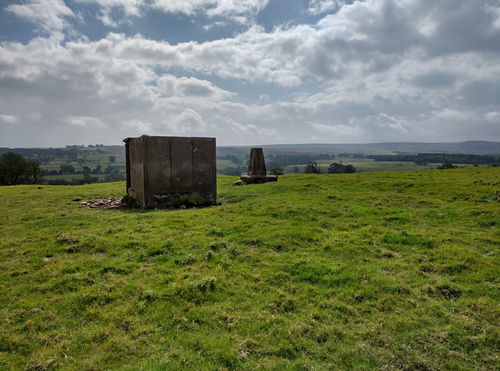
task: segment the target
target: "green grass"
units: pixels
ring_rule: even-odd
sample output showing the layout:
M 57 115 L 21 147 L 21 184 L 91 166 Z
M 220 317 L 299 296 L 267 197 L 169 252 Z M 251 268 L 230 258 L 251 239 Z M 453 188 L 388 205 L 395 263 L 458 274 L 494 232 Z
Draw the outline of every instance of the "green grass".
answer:
M 76 370 L 131 369 L 409 369 L 498 369 L 499 246 L 500 168 L 476 168 L 445 171 L 398 172 L 340 175 L 286 175 L 276 183 L 231 187 L 234 177 L 219 176 L 219 197 L 223 206 L 199 209 L 130 211 L 86 209 L 72 199 L 123 195 L 124 183 L 110 183 L 81 186 L 27 186 L 1 187 L 0 205 L 0 369 L 72 369 Z

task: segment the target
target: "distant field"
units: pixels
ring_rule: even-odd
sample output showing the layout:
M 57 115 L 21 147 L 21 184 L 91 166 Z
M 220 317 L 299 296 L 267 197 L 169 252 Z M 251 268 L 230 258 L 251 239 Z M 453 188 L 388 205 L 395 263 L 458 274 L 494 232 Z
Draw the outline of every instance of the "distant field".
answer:
M 434 169 L 443 164 L 439 163 L 433 163 L 425 165 L 418 165 L 412 162 L 384 161 L 374 161 L 373 159 L 361 158 L 336 158 L 332 160 L 318 160 L 317 163 L 320 167 L 323 173 L 327 173 L 329 165 L 333 162 L 337 162 L 345 164 L 351 164 L 356 168 L 357 172 L 369 172 L 392 171 L 402 171 L 425 170 Z M 286 167 L 287 171 L 292 173 L 295 167 L 299 168 L 300 172 L 304 172 L 305 165 L 291 165 Z M 456 166 L 466 168 L 473 167 L 473 165 L 467 164 L 455 164 Z
M 68 174 L 66 175 L 48 175 L 44 176 L 45 181 L 46 180 L 63 180 L 70 181 L 74 179 L 79 179 L 83 177 L 83 175 L 79 174 Z M 92 177 L 96 177 L 100 179 L 100 181 L 103 181 L 106 177 L 107 174 L 93 174 L 89 175 Z
M 124 182 L 71 186 L 0 186 L 0 370 L 29 369 L 116 370 L 238 369 L 311 370 L 315 369 L 498 370 L 499 326 L 500 168 L 475 168 L 467 169 L 327 175 L 284 175 L 277 183 L 232 187 L 236 177 L 218 176 L 220 206 L 185 210 L 145 210 L 130 211 L 87 209 L 73 199 L 87 200 L 95 197 L 124 196 Z
M 350 158 L 342 157 L 335 157 L 334 159 L 328 160 L 319 160 L 315 161 L 319 164 L 324 165 L 329 165 L 333 162 L 348 164 L 349 164 L 371 163 L 375 161 L 373 159 L 365 158 L 360 158 L 354 157 L 356 158 L 348 157 Z
M 217 162 L 217 169 L 222 170 L 229 167 L 233 167 L 237 165 L 233 162 L 229 160 L 224 160 L 218 159 Z
M 353 163 L 353 164 L 359 172 L 364 172 L 387 171 L 402 171 L 423 170 L 427 170 L 435 168 L 441 165 L 441 164 L 418 165 L 414 163 L 410 162 L 399 162 L 391 161 L 389 162 L 376 161 L 372 162 Z M 457 166 L 464 167 L 472 167 L 472 165 L 457 164 Z
M 330 164 L 336 162 L 353 165 L 358 172 L 397 171 L 426 170 L 438 167 L 441 163 L 422 165 L 416 165 L 414 160 L 409 160 L 416 155 L 402 156 L 402 161 L 376 161 L 365 156 L 379 155 L 398 155 L 387 148 L 392 148 L 401 150 L 405 144 L 387 144 L 354 146 L 348 145 L 306 145 L 302 144 L 292 145 L 263 146 L 266 158 L 267 169 L 282 168 L 288 174 L 304 172 L 306 164 L 314 162 L 320 165 L 322 172 L 326 173 Z M 94 174 L 89 174 L 93 178 L 97 177 L 101 181 L 107 181 L 111 178 L 99 174 L 117 171 L 124 178 L 126 169 L 124 146 L 104 146 L 82 147 L 68 146 L 67 148 L 23 149 L 16 149 L 17 152 L 28 158 L 41 162 L 41 168 L 51 174 L 44 177 L 46 182 L 79 180 L 84 178 L 83 171 L 84 166 L 90 168 Z M 217 147 L 217 170 L 218 174 L 234 175 L 241 174 L 246 172 L 249 153 L 249 147 Z M 471 142 L 466 145 L 474 153 L 481 153 L 480 146 L 486 146 L 484 152 L 488 153 L 496 149 L 496 143 Z M 436 150 L 440 148 L 462 148 L 457 144 L 446 146 L 439 144 L 427 146 L 407 143 L 408 149 L 414 150 L 427 148 Z M 76 174 L 64 170 L 62 168 L 72 166 Z M 0 154 L 10 149 L 0 148 Z M 469 167 L 472 165 L 465 165 L 453 163 L 462 167 Z M 342 151 L 359 151 L 352 153 Z M 469 160 L 464 162 L 474 163 Z M 105 171 L 110 166 L 114 167 Z

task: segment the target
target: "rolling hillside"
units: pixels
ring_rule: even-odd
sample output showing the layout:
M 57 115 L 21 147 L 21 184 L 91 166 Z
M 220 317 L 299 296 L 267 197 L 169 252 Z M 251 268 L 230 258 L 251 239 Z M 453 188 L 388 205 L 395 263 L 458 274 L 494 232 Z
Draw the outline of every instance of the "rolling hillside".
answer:
M 220 207 L 180 210 L 106 210 L 85 208 L 80 202 L 97 197 L 123 196 L 125 184 L 121 182 L 78 186 L 23 186 L 1 187 L 0 212 L 0 368 L 5 369 L 329 369 L 499 369 L 498 351 L 500 168 L 473 168 L 456 170 L 336 175 L 285 175 L 276 183 L 236 187 L 230 186 L 236 177 L 218 176 Z
M 426 153 L 438 153 L 488 155 L 500 155 L 500 143 L 483 141 L 469 141 L 457 143 L 387 143 L 365 144 L 307 144 L 263 145 L 268 169 L 277 168 L 283 169 L 286 173 L 303 173 L 306 164 L 316 162 L 322 165 L 322 171 L 327 173 L 328 165 L 334 162 L 348 163 L 354 165 L 359 172 L 422 170 L 435 168 L 443 162 L 429 161 L 425 164 L 415 164 L 414 161 L 399 162 L 393 161 L 383 163 L 367 157 L 371 156 Z M 10 151 L 18 153 L 29 159 L 39 162 L 44 173 L 44 183 L 56 185 L 107 182 L 125 180 L 125 154 L 123 145 L 106 146 L 102 145 L 92 145 L 90 146 L 67 146 L 63 148 L 0 148 L 0 155 Z M 248 156 L 250 149 L 249 145 L 237 147 L 217 147 L 217 170 L 219 174 L 238 175 L 246 172 Z M 462 167 L 471 166 L 471 163 L 453 162 Z

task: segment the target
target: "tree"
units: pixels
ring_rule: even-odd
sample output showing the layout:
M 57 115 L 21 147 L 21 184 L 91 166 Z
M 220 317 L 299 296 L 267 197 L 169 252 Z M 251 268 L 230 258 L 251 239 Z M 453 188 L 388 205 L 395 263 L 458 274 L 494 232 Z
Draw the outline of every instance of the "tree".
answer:
M 442 165 L 437 167 L 437 169 L 442 169 L 440 170 L 449 169 L 454 169 L 458 167 L 453 165 L 454 164 L 448 163 L 443 163 Z
M 354 173 L 357 171 L 356 170 L 353 165 L 350 164 L 346 165 L 339 163 L 333 163 L 329 166 L 328 171 L 328 173 L 332 174 L 347 173 Z
M 91 173 L 91 169 L 87 166 L 83 166 L 82 169 L 83 176 L 84 175 L 89 175 Z
M 308 164 L 307 164 L 305 168 L 305 173 L 310 174 L 318 174 L 320 173 L 320 169 L 317 163 L 316 162 L 312 162 Z
M 72 152 L 68 153 L 68 157 L 69 161 L 73 162 L 77 162 L 78 160 L 77 152 L 76 150 L 74 151 L 70 151 Z
M 66 174 L 74 174 L 75 172 L 75 168 L 71 165 L 60 165 L 60 170 L 59 172 L 61 175 Z
M 0 156 L 0 185 L 34 184 L 38 182 L 43 176 L 38 163 L 34 161 L 27 161 L 22 155 L 11 152 L 9 152 Z
M 108 159 L 110 163 L 114 163 L 116 161 L 116 157 L 114 156 L 109 156 Z
M 102 167 L 101 165 L 97 165 L 95 169 L 91 171 L 93 172 L 90 173 L 95 174 L 101 174 L 102 172 Z
M 106 174 L 119 173 L 119 169 L 117 167 L 110 165 L 108 165 L 104 170 L 104 174 Z
M 28 160 L 29 170 L 29 174 L 31 182 L 29 183 L 34 184 L 35 184 L 39 183 L 43 176 L 43 172 L 39 165 L 36 161 L 32 160 L 30 160 L 29 162 Z

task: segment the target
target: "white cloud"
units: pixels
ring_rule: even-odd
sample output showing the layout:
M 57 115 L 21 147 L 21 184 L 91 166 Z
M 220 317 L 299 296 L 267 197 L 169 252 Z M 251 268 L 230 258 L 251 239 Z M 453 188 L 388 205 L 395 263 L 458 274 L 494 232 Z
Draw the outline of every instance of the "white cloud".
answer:
M 234 133 L 238 136 L 249 136 L 255 138 L 264 139 L 272 138 L 276 140 L 276 139 L 280 139 L 277 130 L 269 128 L 263 127 L 259 127 L 253 124 L 242 124 L 233 119 L 228 119 L 226 122 L 227 127 Z
M 473 6 L 475 2 L 443 0 L 430 4 L 416 0 L 367 0 L 344 5 L 334 14 L 327 15 L 315 25 L 299 25 L 267 31 L 261 26 L 254 26 L 233 37 L 205 42 L 171 43 L 115 33 L 95 41 L 80 39 L 62 43 L 58 37 L 39 37 L 26 44 L 0 42 L 0 112 L 7 112 L 32 129 L 34 144 L 55 145 L 54 139 L 66 143 L 117 143 L 124 137 L 143 134 L 184 135 L 213 135 L 219 138 L 219 144 L 250 144 L 281 141 L 298 142 L 314 137 L 323 142 L 403 140 L 461 140 L 482 134 L 483 138 L 500 140 L 500 126 L 498 122 L 500 82 L 500 31 L 489 7 Z M 200 2 L 170 3 L 171 7 L 191 6 L 192 12 L 218 10 L 225 15 L 253 14 L 265 5 L 266 1 L 254 2 L 220 1 Z M 144 3 L 139 1 L 125 3 L 126 14 L 141 16 Z M 237 92 L 255 90 L 255 103 Z M 112 0 L 101 3 L 111 9 L 122 2 Z M 58 137 L 49 135 L 50 131 L 65 133 Z M 276 91 L 281 92 L 280 100 L 275 98 Z M 230 92 L 222 86 L 236 87 Z M 20 132 L 18 141 L 26 140 Z
M 340 8 L 340 7 L 344 5 L 344 1 L 342 0 L 310 0 L 309 5 L 308 12 L 313 15 L 316 15 L 336 10 Z
M 209 97 L 213 99 L 220 99 L 229 98 L 235 94 L 232 93 L 214 86 L 210 81 L 202 80 L 192 77 L 184 77 L 178 78 L 172 75 L 164 75 L 158 79 L 158 86 L 163 96 L 177 96 L 197 98 L 205 98 Z
M 210 17 L 223 17 L 241 23 L 247 22 L 249 18 L 253 18 L 257 14 L 266 6 L 269 0 L 75 0 L 81 3 L 90 3 L 97 4 L 101 8 L 99 12 L 98 17 L 105 25 L 115 27 L 124 21 L 131 17 L 140 17 L 144 15 L 144 11 L 150 9 L 167 13 L 181 14 L 190 16 L 197 15 L 204 15 Z M 121 9 L 123 14 L 120 19 L 113 18 L 112 11 L 115 9 Z
M 153 124 L 150 122 L 138 119 L 132 119 L 130 120 L 122 120 L 121 123 L 126 129 L 126 130 L 130 130 L 130 136 L 139 136 L 145 134 L 153 134 Z
M 189 134 L 203 132 L 207 127 L 207 126 L 200 114 L 193 109 L 187 109 L 182 112 L 174 119 L 174 123 L 176 131 L 185 134 Z
M 183 13 L 187 15 L 193 15 L 196 11 L 209 5 L 213 5 L 218 2 L 215 0 L 153 0 L 152 6 L 157 9 L 170 13 Z
M 384 113 L 366 116 L 361 118 L 353 117 L 347 122 L 340 124 L 327 125 L 319 123 L 314 123 L 310 126 L 319 133 L 340 136 L 351 141 L 358 139 L 365 141 L 378 141 L 385 140 L 390 141 L 399 138 L 409 132 L 412 124 L 405 119 L 400 117 L 394 117 Z
M 495 5 L 491 4 L 486 4 L 485 6 L 487 11 L 492 15 L 493 19 L 493 27 L 497 29 L 500 29 L 500 5 L 498 4 Z
M 0 122 L 8 124 L 16 124 L 20 122 L 19 118 L 15 116 L 3 114 L 0 114 Z
M 64 120 L 64 122 L 68 123 L 70 125 L 78 127 L 89 128 L 101 128 L 105 126 L 105 125 L 102 121 L 95 117 L 87 116 L 67 116 Z
M 144 0 L 76 0 L 77 2 L 84 3 L 93 3 L 99 5 L 102 9 L 109 10 L 113 8 L 121 8 L 125 14 L 125 15 L 130 16 L 141 16 L 141 8 L 145 7 L 148 2 Z
M 210 30 L 218 27 L 222 27 L 227 25 L 227 22 L 217 21 L 218 22 L 213 22 L 209 24 L 205 25 L 202 27 L 205 31 L 209 31 Z
M 54 31 L 61 31 L 68 25 L 65 18 L 70 17 L 75 17 L 75 15 L 71 9 L 67 7 L 63 0 L 29 0 L 22 4 L 12 4 L 6 7 L 6 10 L 13 13 L 19 17 L 24 18 L 36 24 L 44 31 L 50 33 Z
M 322 134 L 332 135 L 336 135 L 336 136 L 340 135 L 345 138 L 355 138 L 364 133 L 354 126 L 337 124 L 333 125 L 327 125 L 318 123 L 314 123 L 310 126 L 316 131 Z M 313 136 L 314 140 L 319 140 L 320 137 L 316 136 Z
M 263 9 L 265 8 L 269 1 L 270 0 L 217 0 L 215 7 L 210 7 L 207 11 L 207 15 L 211 17 L 220 16 L 230 18 L 239 22 L 240 23 L 244 23 L 248 17 L 253 17 Z
M 350 5 L 344 5 L 338 13 L 326 16 L 316 26 L 300 25 L 286 29 L 279 28 L 267 33 L 262 27 L 254 26 L 236 37 L 200 43 L 191 42 L 174 45 L 163 42 L 148 40 L 140 37 L 130 38 L 117 34 L 111 35 L 99 43 L 112 49 L 113 53 L 141 63 L 153 63 L 167 67 L 176 66 L 226 78 L 234 78 L 275 83 L 287 87 L 299 86 L 308 76 L 320 81 L 341 80 L 358 76 L 371 76 L 413 62 L 414 67 L 441 57 L 449 62 L 455 59 L 472 60 L 482 48 L 493 45 L 494 35 L 500 38 L 500 32 L 491 33 L 491 23 L 473 25 L 466 23 L 472 13 L 474 18 L 488 17 L 484 9 L 463 5 L 456 10 L 458 19 L 463 19 L 452 24 L 443 24 L 449 4 L 436 5 L 428 11 L 415 0 L 399 4 L 391 1 L 372 1 L 356 2 Z M 443 32 L 451 39 L 451 43 L 442 42 L 440 37 L 425 37 L 430 32 Z M 476 27 L 469 31 L 470 38 L 458 39 L 454 36 L 464 27 Z M 495 51 L 490 47 L 483 63 L 489 64 L 493 56 L 495 65 L 499 53 L 490 54 Z M 391 19 L 389 12 L 397 13 L 399 17 Z M 445 65 L 444 72 L 450 69 Z M 423 75 L 429 71 L 421 71 Z
M 265 33 L 261 27 L 253 27 L 246 32 L 231 39 L 225 39 L 202 43 L 190 42 L 174 45 L 164 42 L 145 39 L 139 36 L 128 39 L 124 34 L 110 34 L 104 39 L 88 46 L 96 51 L 100 51 L 142 64 L 157 65 L 167 67 L 178 67 L 195 70 L 208 74 L 215 74 L 224 78 L 239 78 L 251 81 L 261 81 L 279 84 L 285 86 L 294 86 L 300 83 L 301 70 L 296 68 L 296 59 L 291 54 L 300 42 L 300 28 L 286 33 L 282 40 L 281 34 L 286 31 L 277 31 L 272 34 Z M 293 60 L 286 60 L 287 55 L 292 56 Z
M 114 20 L 111 14 L 111 10 L 105 9 L 101 9 L 97 15 L 97 19 L 99 20 L 106 26 L 115 28 L 119 26 L 123 22 L 119 20 Z
M 484 114 L 485 119 L 490 123 L 500 125 L 500 112 L 488 112 Z
M 475 119 L 476 118 L 476 114 L 474 112 L 470 111 L 459 110 L 446 108 L 444 109 L 439 111 L 435 113 L 435 117 L 439 119 L 442 119 L 454 121 L 470 121 Z

